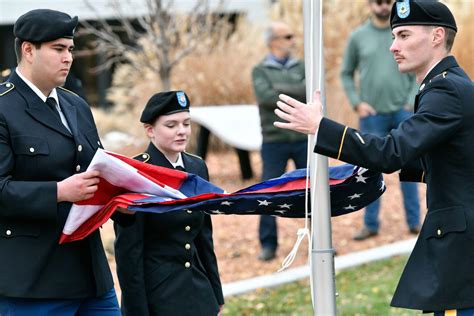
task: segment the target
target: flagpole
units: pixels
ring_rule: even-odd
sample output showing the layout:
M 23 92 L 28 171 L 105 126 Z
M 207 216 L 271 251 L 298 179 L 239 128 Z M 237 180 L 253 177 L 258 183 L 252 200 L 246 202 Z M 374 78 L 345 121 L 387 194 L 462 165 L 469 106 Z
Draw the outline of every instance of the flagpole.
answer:
M 311 272 L 312 299 L 314 315 L 336 315 L 334 268 L 334 250 L 332 246 L 329 190 L 328 173 L 328 161 L 326 157 L 312 153 L 310 158 L 311 198 L 312 218 L 311 225 L 312 229 Z M 306 95 L 309 102 L 313 101 L 313 91 L 320 90 L 324 101 L 324 71 L 323 46 L 322 0 L 303 0 L 305 69 L 306 73 Z M 308 150 L 312 151 L 317 136 L 311 135 Z

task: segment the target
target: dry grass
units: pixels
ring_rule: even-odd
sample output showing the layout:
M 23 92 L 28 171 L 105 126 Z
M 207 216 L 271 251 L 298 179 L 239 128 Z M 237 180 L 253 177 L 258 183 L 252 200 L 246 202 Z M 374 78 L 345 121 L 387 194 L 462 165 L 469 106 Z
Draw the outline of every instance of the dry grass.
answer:
M 458 32 L 453 49 L 453 54 L 457 59 L 460 64 L 466 71 L 470 75 L 471 79 L 474 79 L 474 42 L 472 39 L 472 34 L 474 34 L 474 1 L 468 0 L 452 0 L 448 1 L 445 1 L 452 9 L 456 19 L 458 27 Z
M 210 39 L 202 44 L 195 54 L 189 56 L 176 65 L 172 73 L 172 88 L 185 90 L 190 97 L 193 106 L 216 104 L 236 104 L 255 103 L 251 81 L 251 69 L 266 53 L 266 48 L 263 42 L 263 27 L 258 24 L 254 25 L 239 19 L 234 33 L 230 37 Z M 340 84 L 339 73 L 347 38 L 351 32 L 368 17 L 367 0 L 358 0 L 350 2 L 346 0 L 325 1 L 324 12 L 325 69 L 326 93 L 328 108 L 328 115 L 338 121 L 356 127 L 358 119 L 349 106 Z M 127 65 L 119 65 L 114 73 L 113 84 L 108 95 L 115 105 L 112 110 L 105 112 L 96 109 L 95 114 L 102 134 L 112 130 L 124 131 L 140 139 L 144 138 L 138 119 L 144 105 L 150 96 L 160 90 L 159 76 L 145 69 L 139 72 Z M 474 1 L 456 0 L 445 0 L 456 16 L 459 29 L 453 52 L 460 63 L 472 77 L 474 73 L 474 43 L 471 38 L 474 31 L 474 22 L 472 18 L 474 11 Z M 296 55 L 301 57 L 303 53 L 303 22 L 301 1 L 281 0 L 273 5 L 269 13 L 269 20 L 282 20 L 292 25 L 299 40 Z

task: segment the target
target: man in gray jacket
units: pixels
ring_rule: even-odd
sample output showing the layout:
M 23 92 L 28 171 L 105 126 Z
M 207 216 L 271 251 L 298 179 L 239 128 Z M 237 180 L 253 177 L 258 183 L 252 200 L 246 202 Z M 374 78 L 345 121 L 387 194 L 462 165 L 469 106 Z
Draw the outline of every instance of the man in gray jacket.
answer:
M 259 107 L 263 140 L 261 155 L 263 164 L 262 181 L 277 177 L 284 173 L 289 159 L 294 161 L 296 168 L 306 168 L 307 137 L 301 134 L 276 128 L 272 124 L 277 118 L 274 113 L 279 94 L 284 93 L 305 103 L 305 77 L 304 62 L 291 57 L 291 53 L 296 44 L 294 34 L 287 24 L 280 22 L 273 22 L 266 31 L 265 38 L 270 53 L 252 70 L 252 78 L 255 94 Z M 259 256 L 260 260 L 267 261 L 273 259 L 278 245 L 276 219 L 270 216 L 261 216 L 259 234 L 262 251 Z
M 413 75 L 409 74 L 403 74 L 397 71 L 397 65 L 389 50 L 392 40 L 390 24 L 390 11 L 393 0 L 367 0 L 371 13 L 371 18 L 351 33 L 344 56 L 341 72 L 341 77 L 345 92 L 354 110 L 358 114 L 360 130 L 380 136 L 384 136 L 413 114 L 412 108 L 418 88 Z M 406 222 L 410 233 L 418 235 L 420 222 L 420 211 L 417 184 L 410 182 L 402 182 L 401 187 L 406 217 Z M 354 236 L 355 240 L 364 240 L 378 234 L 380 223 L 379 217 L 380 199 L 375 201 L 366 208 L 364 216 L 364 227 Z

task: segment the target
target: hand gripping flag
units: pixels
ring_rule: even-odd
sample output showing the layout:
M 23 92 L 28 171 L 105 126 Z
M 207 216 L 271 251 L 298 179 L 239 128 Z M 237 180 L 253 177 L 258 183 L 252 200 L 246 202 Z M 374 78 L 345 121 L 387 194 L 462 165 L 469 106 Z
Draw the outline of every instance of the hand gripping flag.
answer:
M 280 177 L 262 182 L 232 193 L 228 193 L 196 175 L 145 163 L 98 149 L 88 169 L 99 170 L 101 179 L 98 190 L 93 198 L 74 204 L 71 209 L 59 243 L 83 239 L 109 219 L 117 207 L 127 208 L 132 211 L 158 213 L 185 210 L 202 211 L 212 214 L 265 215 L 296 218 L 305 218 L 305 199 L 306 169 L 298 169 L 285 174 Z M 329 178 L 332 216 L 337 216 L 356 211 L 366 206 L 380 197 L 385 190 L 382 174 L 348 164 L 329 168 Z

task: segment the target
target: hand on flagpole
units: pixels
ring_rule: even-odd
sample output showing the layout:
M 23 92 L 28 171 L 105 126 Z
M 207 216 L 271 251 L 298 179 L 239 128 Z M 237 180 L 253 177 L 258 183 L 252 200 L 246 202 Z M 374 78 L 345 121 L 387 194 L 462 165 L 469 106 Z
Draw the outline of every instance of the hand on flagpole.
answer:
M 64 201 L 71 202 L 76 202 L 88 199 L 93 197 L 94 193 L 97 191 L 99 182 L 100 181 L 99 176 L 100 175 L 99 171 L 93 170 L 81 173 L 75 174 L 57 183 L 57 199 L 59 203 Z
M 277 102 L 278 109 L 275 109 L 275 114 L 280 118 L 287 122 L 274 122 L 274 126 L 295 131 L 306 134 L 315 134 L 323 117 L 322 104 L 320 98 L 320 91 L 315 91 L 313 98 L 313 102 L 306 104 L 284 94 L 279 95 L 280 101 Z

